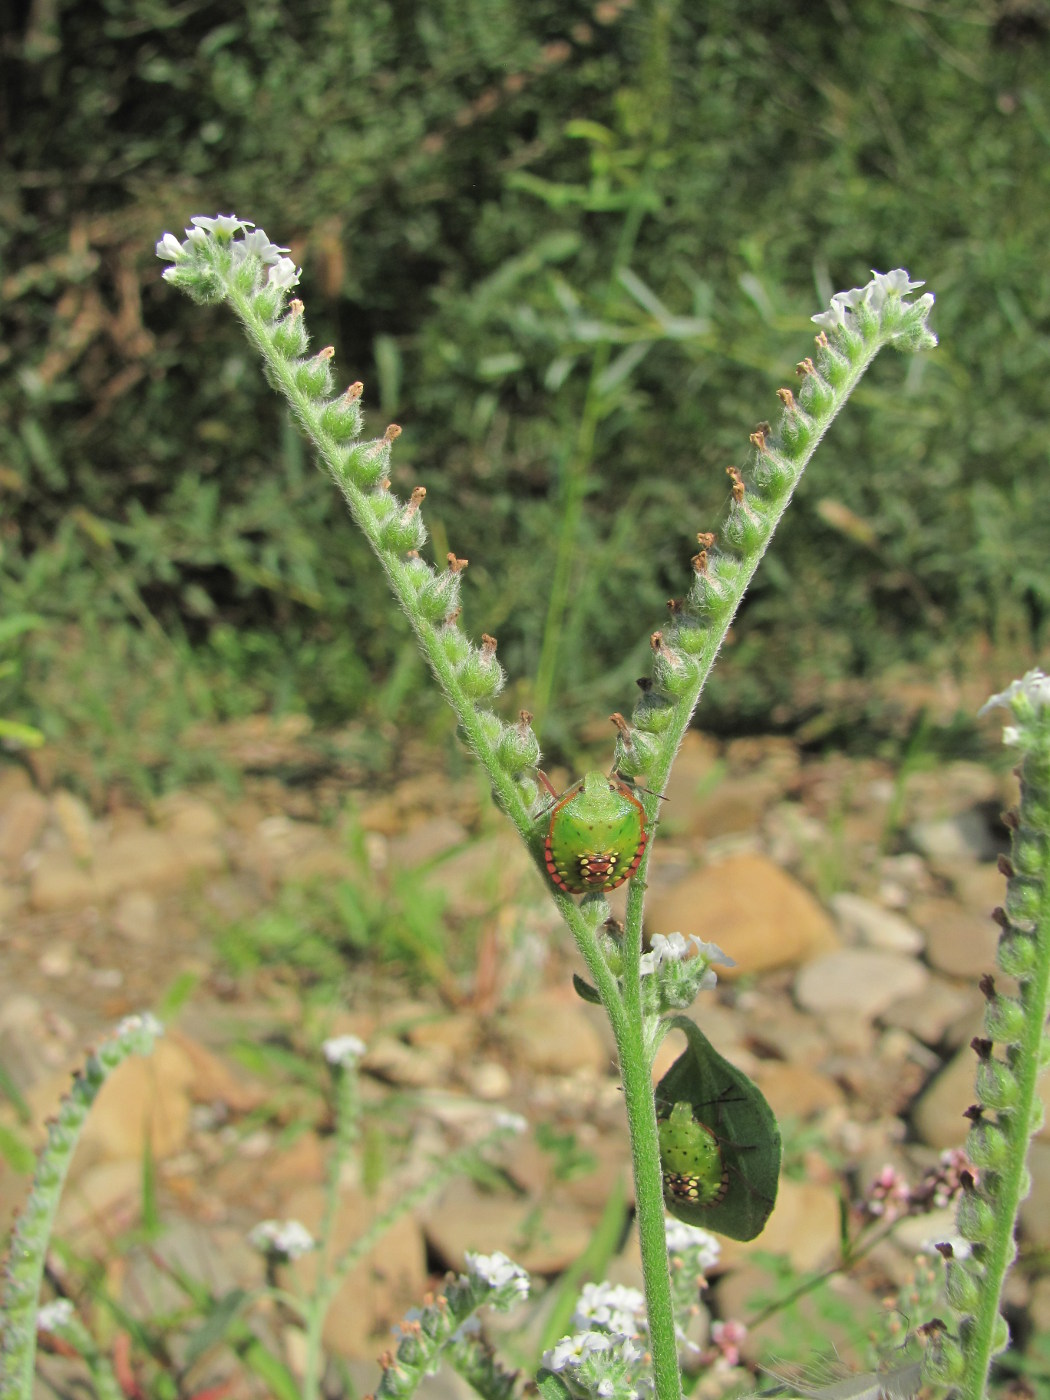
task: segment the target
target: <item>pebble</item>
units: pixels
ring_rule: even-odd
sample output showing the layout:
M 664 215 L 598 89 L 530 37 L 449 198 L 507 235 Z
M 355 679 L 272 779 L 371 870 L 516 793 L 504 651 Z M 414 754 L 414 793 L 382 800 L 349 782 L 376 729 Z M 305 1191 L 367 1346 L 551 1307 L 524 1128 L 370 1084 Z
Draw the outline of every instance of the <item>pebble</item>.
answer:
M 10 870 L 16 870 L 26 854 L 33 848 L 43 829 L 49 813 L 49 804 L 42 795 L 32 790 L 15 791 L 7 798 L 0 813 L 0 861 Z
M 909 840 L 927 859 L 970 860 L 985 861 L 994 860 L 1003 844 L 991 828 L 984 813 L 979 809 L 970 809 L 942 819 L 917 820 L 906 829 Z
M 921 953 L 924 944 L 922 933 L 904 918 L 861 896 L 845 892 L 833 894 L 829 902 L 844 941 L 862 946 L 911 955 Z
M 865 948 L 847 948 L 818 958 L 804 966 L 796 976 L 794 990 L 796 1000 L 803 1009 L 814 1013 L 831 1010 L 848 1012 L 861 1019 L 873 1020 L 903 997 L 919 994 L 929 982 L 929 971 L 915 960 L 900 954 Z
M 925 934 L 927 959 L 932 967 L 953 977 L 974 981 L 987 972 L 994 972 L 1000 930 L 986 912 L 977 913 L 960 905 L 956 900 L 941 896 L 928 898 L 915 903 L 911 910 L 912 918 Z
M 64 837 L 69 850 L 76 860 L 81 862 L 90 861 L 95 849 L 94 825 L 88 808 L 82 800 L 69 792 L 61 789 L 54 794 L 51 804 L 51 810 L 55 820 Z
M 736 962 L 735 968 L 718 968 L 719 979 L 796 965 L 837 944 L 832 920 L 811 893 L 800 883 L 762 854 L 740 853 L 693 873 L 652 901 L 646 926 L 653 932 L 693 934 L 717 944 Z
M 611 1068 L 610 1057 L 604 1036 L 595 1022 L 601 1011 L 574 999 L 568 1001 L 560 988 L 521 1000 L 509 1006 L 499 1021 L 498 1030 L 509 1049 L 514 1062 L 533 1073 L 560 1076 L 586 1074 L 598 1076 L 608 1073 Z

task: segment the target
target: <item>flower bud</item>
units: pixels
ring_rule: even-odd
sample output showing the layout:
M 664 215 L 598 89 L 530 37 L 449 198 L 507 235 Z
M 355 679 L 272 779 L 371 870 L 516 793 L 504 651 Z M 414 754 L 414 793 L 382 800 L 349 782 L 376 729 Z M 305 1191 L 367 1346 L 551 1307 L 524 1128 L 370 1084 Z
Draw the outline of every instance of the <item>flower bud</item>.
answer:
M 923 1358 L 922 1372 L 924 1380 L 929 1384 L 940 1387 L 952 1387 L 962 1379 L 965 1365 L 964 1354 L 957 1339 L 946 1332 L 930 1337 Z
M 995 1124 L 981 1120 L 974 1123 L 967 1137 L 966 1154 L 972 1164 L 981 1170 L 1001 1170 L 1008 1161 L 1010 1149 L 1008 1141 L 1001 1129 Z
M 300 360 L 294 371 L 294 381 L 297 389 L 312 400 L 331 393 L 333 387 L 330 363 L 333 353 L 331 347 L 327 347 L 314 356 Z
M 483 635 L 482 647 L 478 649 L 472 648 L 457 669 L 456 677 L 466 696 L 475 702 L 491 699 L 498 695 L 503 686 L 505 678 L 502 668 L 495 658 L 496 640 Z
M 960 1314 L 971 1314 L 975 1312 L 980 1299 L 980 1287 L 972 1271 L 962 1262 L 952 1259 L 947 1262 L 945 1285 L 947 1298 L 953 1308 Z
M 531 717 L 526 711 L 522 711 L 517 724 L 503 726 L 497 745 L 497 755 L 503 766 L 511 773 L 517 773 L 524 769 L 535 767 L 540 757 L 540 745 L 531 727 Z
M 986 1034 L 994 1041 L 1007 1045 L 1016 1045 L 1022 1040 L 1025 1028 L 1025 1017 L 1023 1009 L 1016 1000 L 997 994 L 986 1006 L 984 1020 Z
M 1016 1076 L 1011 1068 L 1001 1061 L 988 1058 L 979 1060 L 976 1075 L 976 1093 L 982 1105 L 998 1110 L 1008 1110 L 1016 1104 L 1019 1094 L 1019 1086 Z
M 308 336 L 302 311 L 302 302 L 293 301 L 291 308 L 274 329 L 272 335 L 272 344 L 277 351 L 287 358 L 296 358 L 304 355 L 308 347 Z
M 985 1243 L 992 1235 L 995 1228 L 995 1216 L 989 1204 L 971 1188 L 963 1194 L 959 1202 L 957 1217 L 957 1226 L 962 1237 L 974 1244 Z
M 1000 969 L 1006 974 L 1023 981 L 1032 975 L 1035 970 L 1037 961 L 1037 949 L 1035 941 L 1030 934 L 1014 929 L 1010 929 L 1001 936 L 998 947 L 997 962 Z
M 343 443 L 353 440 L 359 435 L 362 425 L 362 415 L 360 395 L 354 396 L 349 389 L 346 393 L 330 400 L 324 405 L 321 415 L 321 429 L 337 443 Z

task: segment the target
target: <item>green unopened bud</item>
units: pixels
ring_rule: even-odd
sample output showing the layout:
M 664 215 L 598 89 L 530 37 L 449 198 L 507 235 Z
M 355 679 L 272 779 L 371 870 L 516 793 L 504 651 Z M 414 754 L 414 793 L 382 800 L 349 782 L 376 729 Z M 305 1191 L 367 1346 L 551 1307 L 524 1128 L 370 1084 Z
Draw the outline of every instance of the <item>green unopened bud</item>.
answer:
M 504 767 L 513 774 L 528 768 L 535 767 L 540 757 L 540 746 L 535 734 L 531 727 L 531 715 L 523 709 L 520 713 L 517 725 L 504 725 L 497 746 L 497 754 Z
M 693 660 L 682 655 L 666 644 L 662 633 L 658 631 L 652 634 L 650 642 L 653 653 L 653 664 L 654 682 L 658 688 L 673 696 L 680 696 L 689 690 L 695 678 L 696 668 Z
M 262 265 L 258 257 L 248 256 L 241 261 L 234 268 L 231 275 L 231 281 L 236 290 L 245 295 L 251 295 L 256 289 Z
M 282 307 L 284 294 L 281 288 L 271 283 L 267 282 L 254 292 L 251 304 L 253 313 L 264 322 L 272 322 L 278 315 Z
M 299 391 L 310 398 L 314 399 L 331 394 L 333 387 L 330 362 L 334 354 L 334 347 L 325 347 L 315 356 L 301 360 L 295 368 L 294 377 L 295 385 Z
M 963 1238 L 974 1244 L 984 1243 L 990 1238 L 995 1228 L 995 1216 L 989 1205 L 975 1190 L 971 1189 L 964 1192 L 959 1202 L 957 1216 L 957 1226 Z
M 931 1385 L 941 1387 L 950 1387 L 956 1385 L 963 1377 L 965 1365 L 964 1353 L 957 1339 L 947 1332 L 930 1337 L 923 1358 L 922 1372 L 924 1380 Z
M 1010 1067 L 1001 1061 L 988 1058 L 979 1061 L 976 1074 L 976 1088 L 977 1096 L 982 1105 L 999 1110 L 1008 1110 L 1016 1104 L 1019 1096 L 1019 1087 L 1016 1075 Z
M 506 727 L 501 719 L 493 711 L 477 709 L 476 716 L 484 736 L 488 743 L 493 746 L 497 746 L 503 731 Z
M 476 702 L 493 698 L 502 690 L 505 679 L 503 670 L 495 658 L 496 639 L 483 634 L 482 645 L 479 649 L 471 649 L 456 671 L 457 679 L 465 695 Z
M 677 713 L 676 707 L 663 697 L 656 695 L 647 695 L 635 708 L 632 718 L 635 729 L 654 734 L 661 734 L 671 725 Z
M 947 1298 L 953 1308 L 960 1314 L 971 1314 L 975 1312 L 979 1303 L 981 1290 L 977 1280 L 965 1263 L 952 1259 L 947 1262 L 945 1285 Z
M 1041 895 L 1041 888 L 1039 884 L 1025 879 L 1014 878 L 1009 881 L 1005 909 L 1011 923 L 1026 926 L 1033 926 L 1040 915 Z
M 1027 831 L 1023 833 L 1016 833 L 1011 847 L 1011 860 L 1019 874 L 1031 877 L 1039 877 L 1048 864 L 1045 838 L 1033 831 Z
M 750 556 L 762 545 L 768 534 L 768 526 L 763 518 L 746 504 L 732 510 L 723 528 L 722 539 L 727 548 L 734 549 L 743 555 Z
M 694 656 L 700 654 L 708 644 L 709 632 L 698 620 L 693 621 L 687 618 L 679 618 L 671 631 L 669 637 L 671 645 L 684 654 Z
M 832 408 L 838 399 L 838 391 L 842 389 L 849 380 L 852 368 L 848 358 L 831 347 L 825 335 L 823 350 L 818 367 L 820 373 L 832 392 Z M 817 337 L 819 346 L 821 337 Z
M 829 384 L 818 374 L 812 360 L 804 360 L 798 367 L 802 380 L 797 400 L 815 420 L 823 420 L 831 411 L 835 402 L 835 393 Z
M 1038 952 L 1034 937 L 1022 931 L 1012 929 L 1003 934 L 998 944 L 997 962 L 1000 969 L 1006 974 L 1022 981 L 1030 977 L 1036 969 Z
M 330 400 L 324 405 L 321 415 L 321 429 L 338 444 L 354 440 L 359 435 L 362 425 L 362 412 L 360 398 L 363 387 L 360 383 L 355 383 L 343 394 Z
M 1015 999 L 997 995 L 987 1005 L 985 1011 L 985 1033 L 994 1041 L 1007 1045 L 1016 1045 L 1021 1041 L 1025 1030 L 1025 1015 L 1023 1009 Z
M 395 553 L 404 553 L 421 548 L 426 539 L 426 529 L 419 510 L 426 493 L 426 489 L 421 486 L 415 488 L 408 503 L 393 514 L 384 522 L 379 538 L 384 547 Z
M 431 571 L 427 580 L 421 583 L 417 596 L 417 606 L 424 617 L 429 621 L 435 623 L 442 621 L 456 612 L 459 606 L 460 586 L 459 574 L 448 570 L 438 573 Z
M 354 447 L 347 461 L 346 470 L 348 476 L 361 488 L 376 486 L 387 477 L 389 468 L 392 442 L 400 435 L 400 428 L 391 424 L 382 438 L 358 444 Z
M 460 666 L 465 662 L 471 651 L 471 644 L 469 640 L 456 624 L 452 622 L 443 627 L 438 635 L 444 652 L 449 661 L 456 667 Z
M 308 335 L 305 325 L 302 302 L 297 299 L 292 301 L 288 312 L 273 330 L 272 341 L 274 347 L 280 354 L 289 359 L 304 356 L 308 346 Z
M 967 1137 L 966 1155 L 976 1168 L 983 1170 L 1000 1170 L 1008 1163 L 1010 1151 L 1008 1140 L 1000 1128 L 994 1124 L 981 1120 L 974 1123 Z

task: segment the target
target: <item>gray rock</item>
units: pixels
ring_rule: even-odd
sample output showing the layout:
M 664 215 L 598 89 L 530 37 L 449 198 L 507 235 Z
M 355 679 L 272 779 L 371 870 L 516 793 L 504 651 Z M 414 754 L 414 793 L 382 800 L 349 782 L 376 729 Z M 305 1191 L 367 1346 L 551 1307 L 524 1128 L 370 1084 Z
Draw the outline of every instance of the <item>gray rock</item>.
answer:
M 900 954 L 867 949 L 851 948 L 828 954 L 814 960 L 801 969 L 795 980 L 795 997 L 801 1007 L 812 1012 L 849 1011 L 862 1018 L 874 1019 L 903 997 L 915 995 L 923 991 L 929 980 L 928 970 L 913 959 Z
M 953 860 L 970 859 L 981 861 L 994 860 L 1001 844 L 981 810 L 971 808 L 943 818 L 919 820 L 910 824 L 907 833 L 913 845 L 928 858 Z
M 845 942 L 902 954 L 917 954 L 923 950 L 923 934 L 904 918 L 859 895 L 842 892 L 832 896 L 829 902 Z

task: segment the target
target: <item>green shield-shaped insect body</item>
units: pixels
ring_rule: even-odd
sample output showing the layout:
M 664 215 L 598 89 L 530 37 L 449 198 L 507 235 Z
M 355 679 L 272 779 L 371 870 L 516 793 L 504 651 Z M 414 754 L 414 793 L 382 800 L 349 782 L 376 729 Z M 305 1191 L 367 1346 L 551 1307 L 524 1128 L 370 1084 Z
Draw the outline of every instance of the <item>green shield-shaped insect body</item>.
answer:
M 594 770 L 557 798 L 550 812 L 544 852 L 546 868 L 553 883 L 567 893 L 578 894 L 613 889 L 635 874 L 648 840 L 645 809 L 628 784 L 616 775 L 608 776 Z
M 691 1104 L 680 1101 L 674 1104 L 669 1117 L 658 1121 L 658 1132 L 665 1200 L 669 1208 L 684 1205 L 707 1207 L 718 1203 L 727 1195 L 729 1176 L 724 1164 L 721 1148 L 715 1134 L 695 1118 Z

